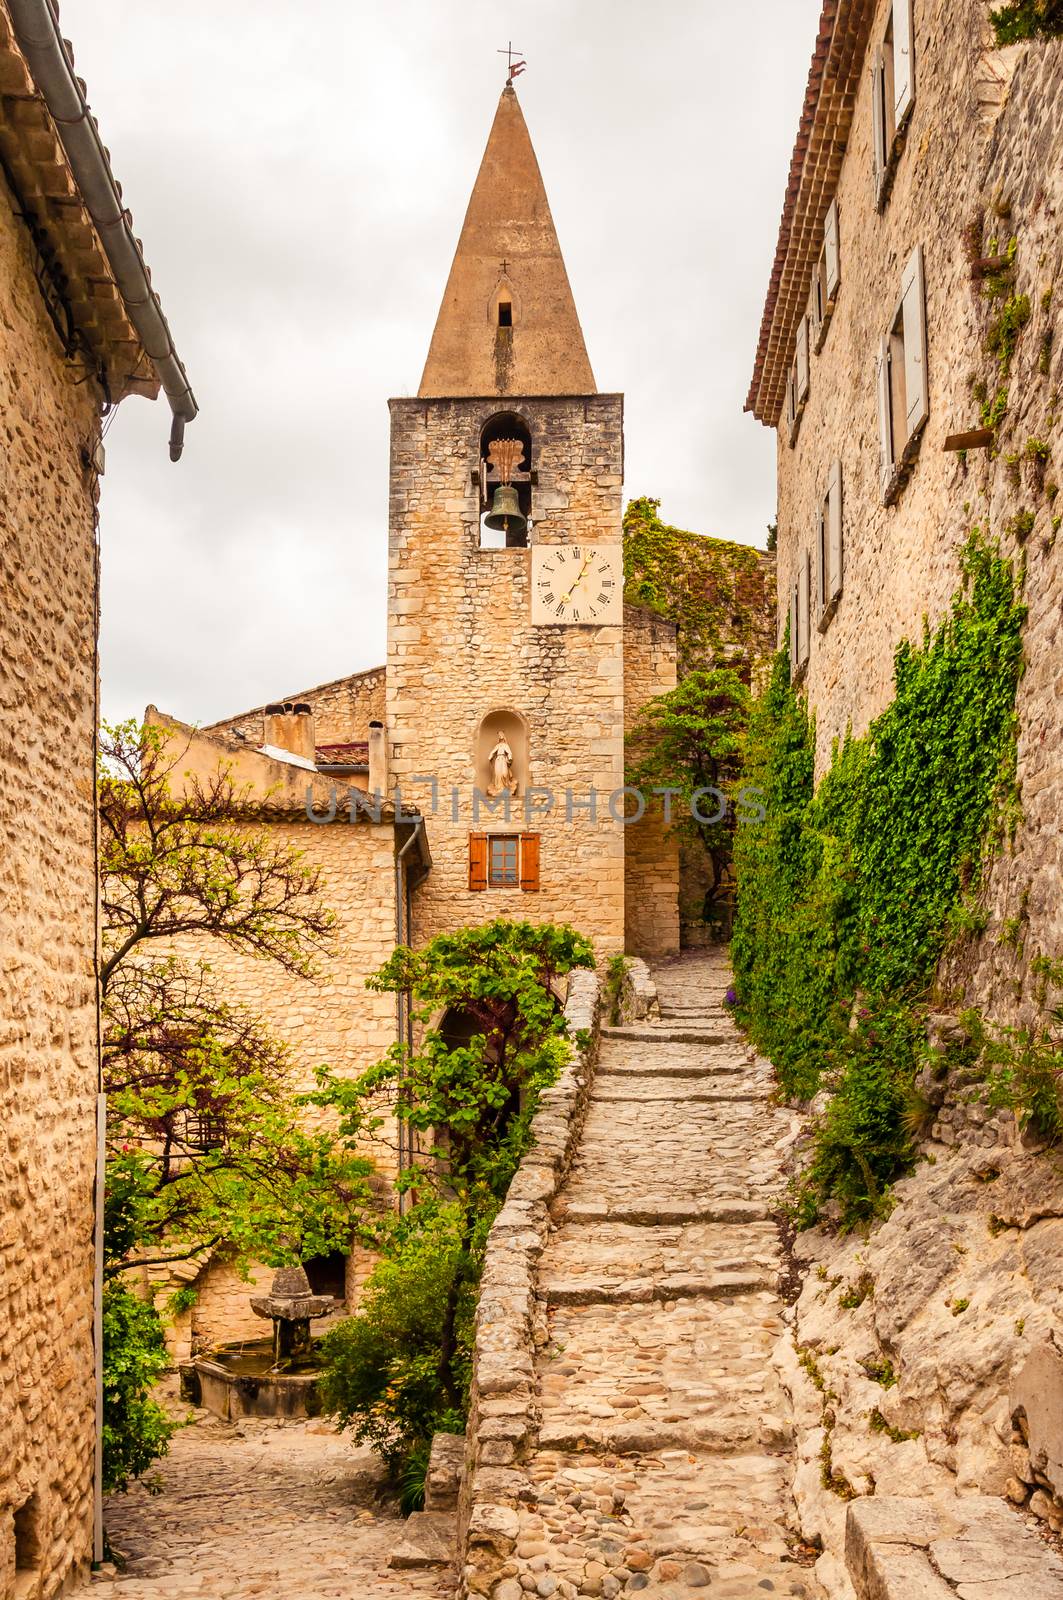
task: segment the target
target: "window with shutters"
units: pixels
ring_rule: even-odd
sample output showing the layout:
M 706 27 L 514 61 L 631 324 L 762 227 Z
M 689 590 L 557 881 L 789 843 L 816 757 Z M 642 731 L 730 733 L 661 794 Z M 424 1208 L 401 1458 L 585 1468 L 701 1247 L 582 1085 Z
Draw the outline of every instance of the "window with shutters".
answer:
M 475 891 L 494 889 L 519 889 L 525 893 L 539 890 L 539 834 L 474 834 L 469 835 L 469 889 Z
M 825 632 L 835 612 L 842 593 L 843 575 L 842 473 L 840 461 L 834 461 L 828 480 L 827 492 L 821 504 L 817 520 L 815 589 L 817 626 L 820 632 Z
M 882 338 L 878 357 L 878 403 L 880 438 L 880 474 L 883 502 L 888 505 L 896 501 L 911 472 L 929 412 L 927 357 L 925 281 L 922 246 L 916 246 L 902 277 L 900 299 L 886 333 Z
M 809 636 L 811 564 L 809 553 L 805 551 L 799 558 L 797 575 L 792 584 L 790 595 L 789 633 L 790 649 L 791 679 L 796 680 L 804 674 L 808 664 L 810 641 Z
M 824 222 L 823 243 L 814 273 L 808 311 L 811 346 L 817 352 L 822 348 L 839 292 L 841 275 L 840 263 L 838 205 L 835 199 L 829 207 Z
M 915 99 L 913 0 L 893 0 L 885 33 L 872 58 L 872 101 L 875 203 L 879 211 L 885 207 L 905 140 L 907 127 Z

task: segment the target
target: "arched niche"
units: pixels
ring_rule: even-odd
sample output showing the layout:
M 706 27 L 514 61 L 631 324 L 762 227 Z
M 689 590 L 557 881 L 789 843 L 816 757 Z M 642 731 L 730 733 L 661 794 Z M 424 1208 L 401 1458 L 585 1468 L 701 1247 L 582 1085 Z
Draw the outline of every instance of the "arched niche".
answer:
M 534 478 L 532 467 L 532 434 L 527 422 L 516 411 L 503 411 L 494 414 L 486 420 L 481 430 L 478 455 L 480 486 L 480 548 L 522 547 L 527 545 L 532 516 L 532 489 Z M 519 508 L 526 525 L 521 529 L 511 528 L 508 535 L 485 526 L 483 519 L 491 510 L 495 492 L 503 483 L 508 483 L 516 491 Z M 492 457 L 492 446 L 501 441 L 515 441 L 521 447 L 514 466 L 507 476 L 501 475 Z
M 504 738 L 511 750 L 515 787 L 509 791 L 514 797 L 523 795 L 528 784 L 529 756 L 527 724 L 521 713 L 509 707 L 501 707 L 489 712 L 481 719 L 476 733 L 474 752 L 475 785 L 483 795 L 490 795 L 494 789 L 491 757 L 500 737 Z

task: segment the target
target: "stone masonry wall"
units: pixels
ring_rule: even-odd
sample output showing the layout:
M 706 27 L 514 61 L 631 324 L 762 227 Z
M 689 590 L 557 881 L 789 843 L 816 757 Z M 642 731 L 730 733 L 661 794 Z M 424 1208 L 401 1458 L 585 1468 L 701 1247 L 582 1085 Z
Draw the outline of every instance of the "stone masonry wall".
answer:
M 81 371 L 65 362 L 30 269 L 26 238 L 0 178 L 0 581 L 4 597 L 0 634 L 0 1084 L 4 1128 L 0 1183 L 0 1594 L 10 1595 L 15 1579 L 15 1511 L 24 1507 L 21 1564 L 41 1572 L 42 1593 L 52 1596 L 86 1569 L 91 1556 L 95 1400 L 93 1338 L 93 1203 L 96 1089 L 94 750 L 96 612 L 93 484 L 80 459 L 98 436 L 98 393 Z M 62 751 L 63 784 L 56 785 L 56 751 Z
M 1026 568 L 1027 670 L 1019 689 L 1019 765 L 1023 817 L 1014 846 L 995 868 L 989 894 L 991 921 L 975 959 L 969 998 L 1003 1014 L 1015 1005 L 1015 982 L 1033 953 L 1063 954 L 1063 900 L 1057 822 L 1063 797 L 1063 747 L 1059 738 L 1059 632 L 1063 598 L 1063 560 L 1054 487 L 1063 479 L 1063 339 L 1059 334 L 1063 278 L 1063 42 L 1036 41 L 1001 54 L 990 50 L 987 8 L 980 0 L 915 0 L 916 101 L 890 198 L 881 216 L 872 207 L 871 81 L 865 73 L 838 188 L 842 285 L 822 351 L 811 357 L 810 395 L 793 450 L 779 429 L 779 596 L 784 609 L 801 551 L 813 549 L 815 519 L 833 459 L 843 463 L 844 593 L 825 634 L 812 623 L 806 689 L 816 715 L 818 772 L 826 770 L 832 743 L 851 726 L 859 734 L 891 698 L 894 649 L 939 621 L 960 581 L 958 551 L 971 528 L 978 523 Z M 876 351 L 898 300 L 902 269 L 919 242 L 925 254 L 929 416 L 913 473 L 893 507 L 881 504 L 876 391 Z M 994 309 L 971 272 L 969 225 L 981 215 L 978 250 L 1017 239 L 1013 293 L 1029 295 L 1031 318 L 1018 343 L 1008 387 L 1007 412 L 994 450 L 943 451 L 945 435 L 980 425 L 971 380 L 985 382 L 991 398 L 999 381 L 996 359 L 984 347 Z M 1026 922 L 1025 955 L 998 942 L 1004 919 L 1020 910 Z M 998 105 L 986 91 L 990 71 L 1011 82 Z M 886 25 L 887 0 L 880 1 L 871 39 L 876 43 Z M 1047 460 L 1040 464 L 1026 453 L 1030 439 L 1047 445 Z
M 647 798 L 647 809 L 641 819 L 625 826 L 625 950 L 650 959 L 679 950 L 679 841 L 665 824 L 660 799 Z M 676 686 L 675 625 L 640 606 L 624 605 L 624 733 L 629 735 L 646 703 Z
M 439 781 L 439 808 L 427 818 L 434 868 L 416 897 L 414 937 L 419 944 L 442 930 L 503 916 L 572 922 L 606 954 L 621 950 L 624 939 L 624 843 L 621 826 L 608 815 L 608 796 L 623 785 L 623 639 L 618 627 L 532 627 L 529 620 L 530 549 L 479 549 L 478 494 L 473 480 L 482 425 L 501 408 L 498 400 L 402 400 L 392 401 L 391 509 L 387 694 L 391 771 L 413 803 L 431 811 L 430 786 L 411 782 L 414 774 L 431 774 Z M 525 418 L 533 439 L 535 542 L 589 541 L 621 547 L 622 403 L 620 396 L 505 401 Z M 534 894 L 515 889 L 468 890 L 469 831 L 518 831 L 524 826 L 522 803 L 515 803 L 508 828 L 500 815 L 473 817 L 474 744 L 483 717 L 503 707 L 518 712 L 527 722 L 530 784 L 549 786 L 560 802 L 552 815 L 532 818 L 529 829 L 541 834 L 541 889 Z M 578 808 L 594 788 L 599 793 L 597 818 Z M 574 793 L 571 820 L 565 814 L 564 791 Z M 457 818 L 451 810 L 451 786 L 460 792 Z
M 296 693 L 276 697 L 281 702 L 301 702 L 310 704 L 314 714 L 315 739 L 318 744 L 363 741 L 367 738 L 370 720 L 383 720 L 385 713 L 385 668 L 378 667 Z M 257 745 L 262 741 L 264 705 L 207 727 L 204 732 L 241 734 L 249 741 Z
M 306 864 L 322 868 L 321 900 L 337 915 L 334 953 L 320 964 L 320 975 L 312 981 L 286 974 L 276 963 L 256 960 L 213 942 L 197 941 L 180 953 L 209 962 L 217 988 L 227 1001 L 250 1007 L 293 1052 L 296 1088 L 312 1088 L 314 1067 L 326 1063 L 342 1075 L 353 1076 L 379 1060 L 396 1038 L 396 1004 L 394 995 L 369 992 L 364 979 L 387 959 L 396 944 L 393 826 L 363 819 L 351 826 L 340 814 L 333 823 L 283 822 L 264 823 L 273 838 L 279 828 L 291 845 L 304 852 Z M 253 1288 L 224 1257 L 214 1260 L 193 1280 L 199 1296 L 191 1314 L 172 1330 L 171 1345 L 178 1354 L 233 1339 L 261 1337 L 269 1328 L 251 1313 L 248 1300 Z M 395 1175 L 394 1131 L 390 1123 L 380 1131 L 380 1143 L 366 1149 L 386 1177 Z M 253 1267 L 254 1281 L 270 1281 L 267 1267 Z M 167 1284 L 158 1297 L 161 1306 L 177 1282 Z

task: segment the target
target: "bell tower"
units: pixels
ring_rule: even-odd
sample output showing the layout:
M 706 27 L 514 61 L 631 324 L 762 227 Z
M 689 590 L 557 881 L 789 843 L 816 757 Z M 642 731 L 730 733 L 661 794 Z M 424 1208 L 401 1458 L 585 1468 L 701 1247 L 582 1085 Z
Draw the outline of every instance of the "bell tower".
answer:
M 502 915 L 530 921 L 570 921 L 608 954 L 624 947 L 623 723 L 622 396 L 598 394 L 540 171 L 515 91 L 509 83 L 502 93 L 459 238 L 417 397 L 392 400 L 387 715 L 391 779 L 425 816 L 434 867 L 416 894 L 412 932 L 418 943 L 444 930 Z

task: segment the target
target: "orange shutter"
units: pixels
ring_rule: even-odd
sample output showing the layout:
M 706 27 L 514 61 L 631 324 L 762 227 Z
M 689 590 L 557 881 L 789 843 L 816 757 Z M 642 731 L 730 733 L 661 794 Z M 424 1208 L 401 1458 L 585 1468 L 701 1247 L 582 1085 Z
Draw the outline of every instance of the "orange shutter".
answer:
M 474 891 L 484 891 L 487 887 L 488 846 L 487 834 L 469 834 L 469 890 Z
M 520 888 L 526 892 L 537 892 L 540 888 L 540 835 L 526 832 L 520 836 Z

